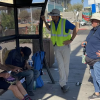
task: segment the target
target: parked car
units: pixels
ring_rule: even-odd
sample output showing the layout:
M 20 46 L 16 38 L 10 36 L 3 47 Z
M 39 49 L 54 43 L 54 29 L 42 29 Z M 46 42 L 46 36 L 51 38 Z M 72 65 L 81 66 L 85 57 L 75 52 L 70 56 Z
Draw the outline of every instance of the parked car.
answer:
M 82 26 L 86 25 L 86 22 L 82 21 L 80 23 L 81 27 Z
M 86 25 L 90 26 L 91 24 L 91 22 L 87 22 L 88 23 Z

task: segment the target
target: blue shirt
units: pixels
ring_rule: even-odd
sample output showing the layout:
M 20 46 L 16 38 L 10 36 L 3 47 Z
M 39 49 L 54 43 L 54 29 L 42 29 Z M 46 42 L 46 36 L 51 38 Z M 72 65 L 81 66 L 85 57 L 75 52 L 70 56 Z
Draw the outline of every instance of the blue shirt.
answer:
M 87 41 L 86 52 L 88 57 L 92 59 L 98 59 L 97 55 L 96 55 L 96 52 L 98 52 L 98 50 L 100 50 L 100 26 L 98 26 L 92 29 L 91 30 L 88 36 L 87 36 L 86 41 Z M 94 32 L 95 32 L 95 33 Z M 94 34 L 93 33 L 94 33 Z
M 65 27 L 65 31 L 67 34 L 69 29 L 73 30 L 75 27 L 75 25 L 74 25 L 67 20 L 66 21 Z M 58 25 L 61 18 L 60 17 L 57 23 L 57 25 L 54 21 L 55 25 L 56 31 L 58 26 Z M 49 27 L 50 29 L 50 26 Z

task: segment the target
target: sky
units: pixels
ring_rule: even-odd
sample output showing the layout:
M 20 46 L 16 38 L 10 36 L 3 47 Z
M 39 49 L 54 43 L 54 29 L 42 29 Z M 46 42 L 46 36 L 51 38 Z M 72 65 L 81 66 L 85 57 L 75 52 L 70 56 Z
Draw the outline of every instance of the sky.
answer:
M 81 3 L 81 0 L 71 0 L 71 4 L 77 3 Z M 88 0 L 84 0 L 84 4 L 83 2 L 84 6 L 84 7 L 88 7 Z
M 81 0 L 71 0 L 71 4 L 80 3 L 81 3 Z M 84 0 L 84 7 L 88 7 L 88 0 Z M 33 0 L 33 2 L 42 2 L 46 0 L 44 0 Z

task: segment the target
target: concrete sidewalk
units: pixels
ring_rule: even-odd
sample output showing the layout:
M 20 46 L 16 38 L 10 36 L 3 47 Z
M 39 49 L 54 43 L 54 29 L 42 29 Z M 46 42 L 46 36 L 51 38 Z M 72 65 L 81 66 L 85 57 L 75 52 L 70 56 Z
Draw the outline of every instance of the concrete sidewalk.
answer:
M 92 29 L 92 26 L 90 25 L 86 25 L 84 26 L 80 26 L 79 30 L 88 30 Z
M 69 81 L 68 83 L 70 87 L 70 90 L 66 93 L 62 93 L 61 89 L 58 82 L 59 82 L 59 76 L 58 72 L 57 63 L 54 64 L 52 68 L 50 68 L 51 73 L 55 81 L 55 84 L 51 84 L 51 81 L 45 68 L 44 70 L 43 68 L 44 74 L 42 77 L 44 81 L 44 86 L 41 88 L 37 89 L 34 91 L 35 95 L 35 96 L 31 97 L 34 99 L 32 100 L 88 100 L 88 96 L 92 95 L 94 91 L 94 88 L 92 83 L 88 81 L 90 76 L 89 71 L 89 67 L 88 67 L 84 64 L 81 63 L 81 58 L 82 54 L 83 54 L 81 45 L 80 45 L 82 41 L 84 41 L 89 32 L 89 30 L 80 30 L 74 41 L 71 44 L 71 55 L 70 66 Z M 11 91 L 8 91 L 5 93 L 1 96 L 0 95 L 0 100 L 19 100 L 17 99 L 16 99 Z M 78 82 L 83 83 L 79 86 L 76 86 L 76 82 Z

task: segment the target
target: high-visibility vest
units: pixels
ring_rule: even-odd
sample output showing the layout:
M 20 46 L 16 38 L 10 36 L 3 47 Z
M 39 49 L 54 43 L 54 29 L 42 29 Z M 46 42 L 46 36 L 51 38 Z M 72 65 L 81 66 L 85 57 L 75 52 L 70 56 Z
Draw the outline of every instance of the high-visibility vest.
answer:
M 56 31 L 55 24 L 52 20 L 51 23 L 51 40 L 54 46 L 56 42 L 57 47 L 58 46 L 64 46 L 63 42 L 67 40 L 70 40 L 71 38 L 71 34 L 69 29 L 67 34 L 65 30 L 66 19 L 63 19 L 61 18 L 58 25 L 58 26 Z

